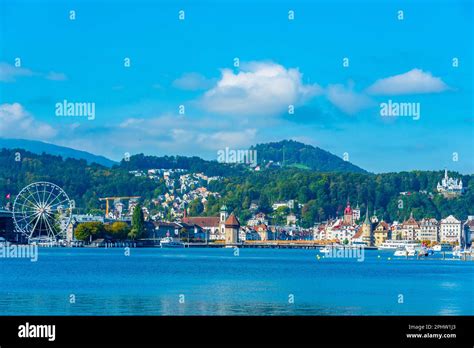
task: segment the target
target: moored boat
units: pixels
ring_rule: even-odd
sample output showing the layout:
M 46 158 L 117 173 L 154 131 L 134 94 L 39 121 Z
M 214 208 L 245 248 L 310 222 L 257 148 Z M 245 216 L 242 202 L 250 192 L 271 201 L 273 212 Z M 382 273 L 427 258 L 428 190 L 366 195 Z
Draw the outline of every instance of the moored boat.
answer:
M 184 248 L 185 246 L 186 245 L 182 242 L 173 238 L 168 236 L 169 237 L 164 237 L 164 238 L 160 240 L 160 247 L 163 248 Z

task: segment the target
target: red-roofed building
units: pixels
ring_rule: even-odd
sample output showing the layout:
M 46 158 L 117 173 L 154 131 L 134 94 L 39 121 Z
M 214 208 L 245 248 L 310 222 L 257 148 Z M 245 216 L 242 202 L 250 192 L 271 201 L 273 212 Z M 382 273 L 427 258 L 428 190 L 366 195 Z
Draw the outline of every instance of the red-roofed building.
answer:
M 221 207 L 220 215 L 216 217 L 205 217 L 201 216 L 193 217 L 185 217 L 181 220 L 187 224 L 197 225 L 198 226 L 208 233 L 209 240 L 225 240 L 225 224 L 228 217 L 227 209 L 225 205 Z

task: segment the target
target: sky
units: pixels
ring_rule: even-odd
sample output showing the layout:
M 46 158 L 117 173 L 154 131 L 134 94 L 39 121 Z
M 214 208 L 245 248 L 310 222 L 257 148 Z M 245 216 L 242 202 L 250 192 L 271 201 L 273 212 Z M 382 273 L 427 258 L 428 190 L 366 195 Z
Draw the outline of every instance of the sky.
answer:
M 291 139 L 317 146 L 372 172 L 396 172 L 406 170 L 450 170 L 474 174 L 474 138 L 472 50 L 473 42 L 473 4 L 470 0 L 432 1 L 182 1 L 26 1 L 0 0 L 0 137 L 32 139 L 69 147 L 120 160 L 125 154 L 174 155 L 197 155 L 207 159 L 217 159 L 218 151 L 227 148 L 238 150 L 259 143 Z M 65 103 L 86 103 L 92 113 L 87 117 L 78 110 L 64 116 L 58 107 Z M 393 107 L 400 103 L 406 106 L 398 115 Z

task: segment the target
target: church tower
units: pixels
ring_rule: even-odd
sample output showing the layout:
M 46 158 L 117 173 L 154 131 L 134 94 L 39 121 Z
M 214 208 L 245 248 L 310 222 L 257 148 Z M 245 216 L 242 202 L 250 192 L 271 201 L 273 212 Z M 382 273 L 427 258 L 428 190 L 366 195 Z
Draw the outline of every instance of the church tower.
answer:
M 240 226 L 240 224 L 238 220 L 233 213 L 226 219 L 225 224 L 225 244 L 228 245 L 234 245 L 238 243 L 238 237 Z
M 345 225 L 352 225 L 353 223 L 353 212 L 350 205 L 349 199 L 348 198 L 346 207 L 344 210 L 344 215 L 343 220 Z
M 228 217 L 227 207 L 225 205 L 222 205 L 221 209 L 220 207 L 220 223 L 223 224 L 224 224 Z
M 369 215 L 368 204 L 367 206 L 365 220 L 361 227 L 362 229 L 362 239 L 364 243 L 368 246 L 373 246 L 374 244 L 374 239 L 372 229 L 372 224 L 369 219 Z
M 221 205 L 223 206 L 220 208 L 219 228 L 219 233 L 222 239 L 224 237 L 225 233 L 225 223 L 228 217 L 228 213 L 227 208 L 225 205 Z

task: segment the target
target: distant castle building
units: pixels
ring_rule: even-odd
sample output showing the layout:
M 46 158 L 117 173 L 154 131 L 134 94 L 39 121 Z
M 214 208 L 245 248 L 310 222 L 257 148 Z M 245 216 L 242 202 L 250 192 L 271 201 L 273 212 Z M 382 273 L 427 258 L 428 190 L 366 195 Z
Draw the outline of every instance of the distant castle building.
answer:
M 441 181 L 441 183 L 438 182 L 437 187 L 437 191 L 447 198 L 449 198 L 457 196 L 462 194 L 464 189 L 463 188 L 463 184 L 461 179 L 457 179 L 449 177 L 448 174 L 447 169 L 445 169 L 445 173 L 444 177 Z

